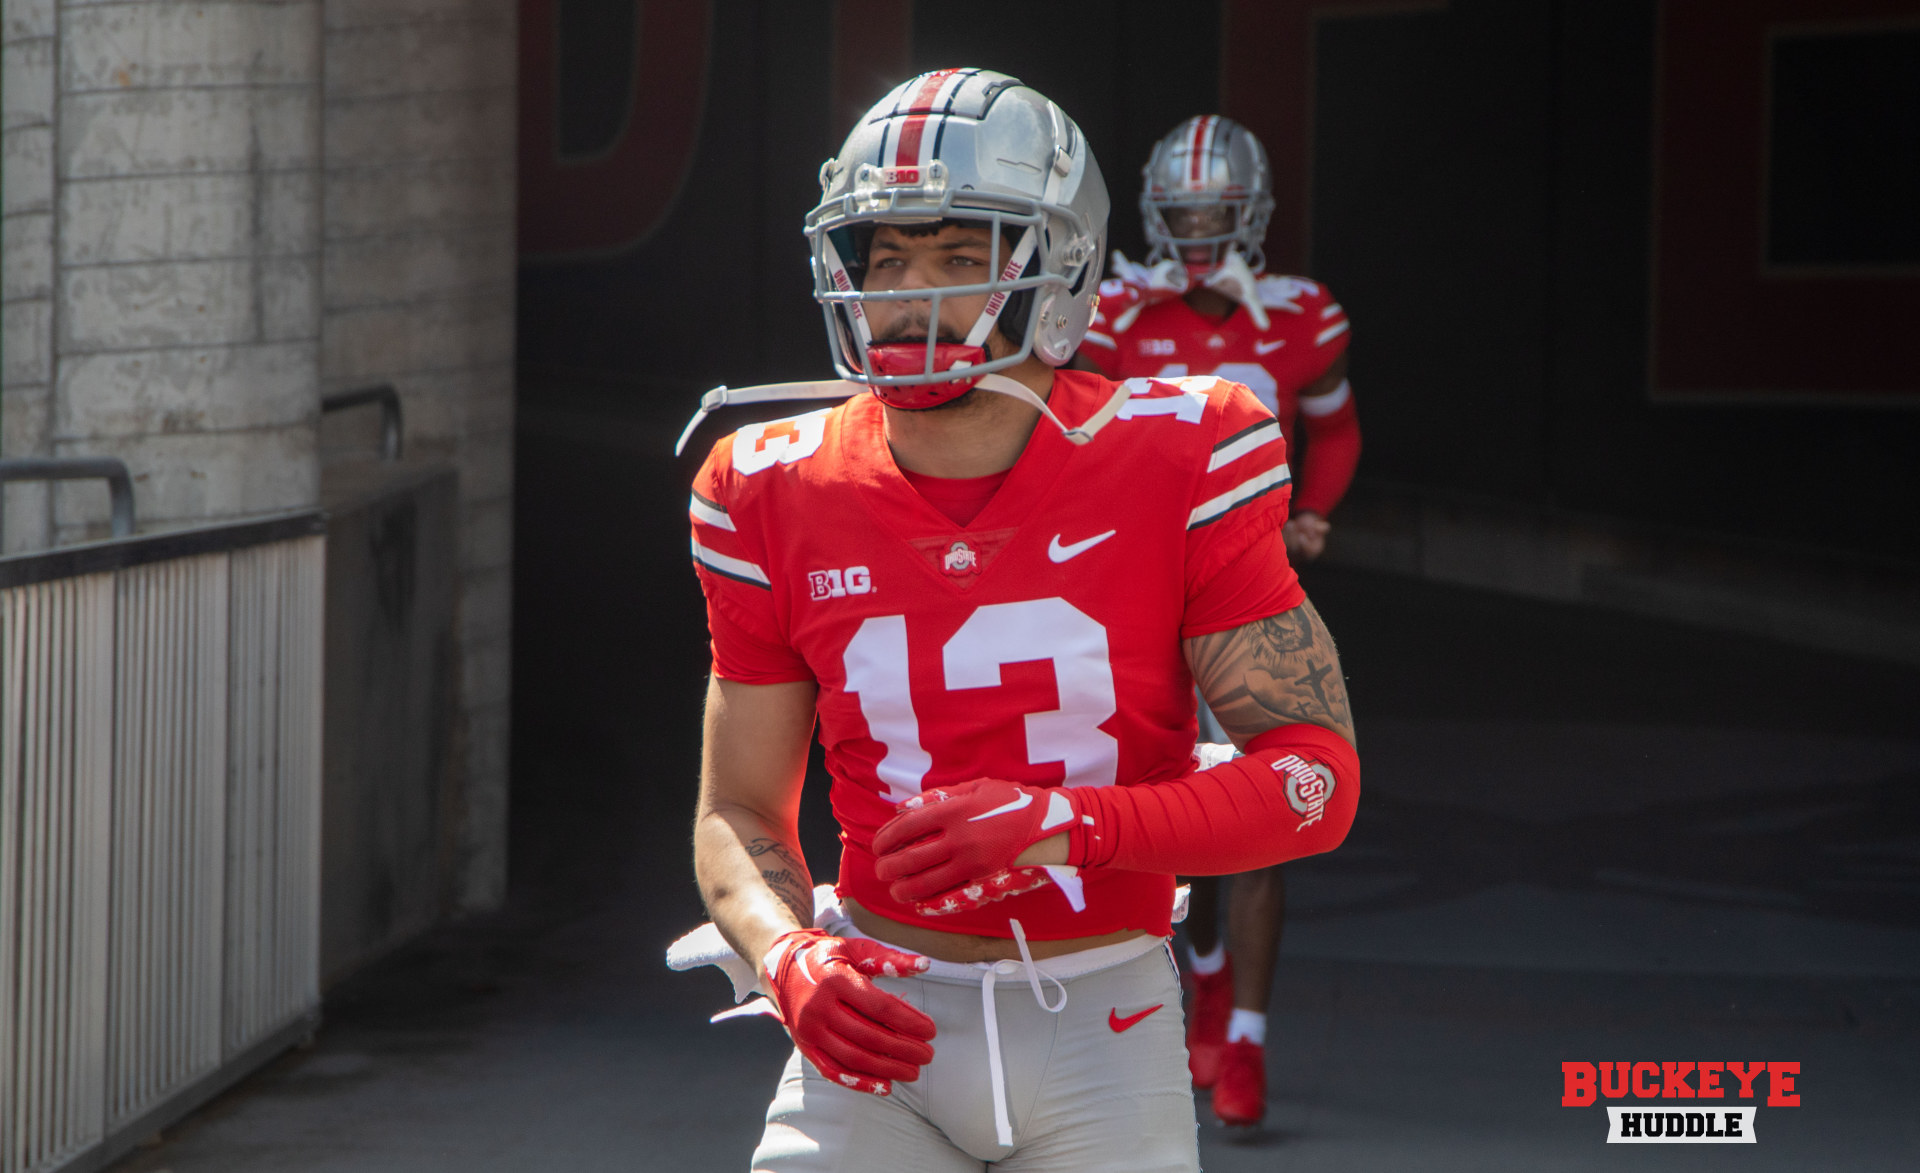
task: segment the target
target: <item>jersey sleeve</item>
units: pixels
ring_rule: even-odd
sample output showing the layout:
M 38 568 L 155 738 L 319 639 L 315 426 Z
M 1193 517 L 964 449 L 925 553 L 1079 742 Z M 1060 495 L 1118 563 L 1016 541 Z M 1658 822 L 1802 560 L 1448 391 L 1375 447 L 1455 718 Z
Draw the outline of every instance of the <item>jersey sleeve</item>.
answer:
M 1318 379 L 1346 349 L 1349 343 L 1349 323 L 1344 309 L 1325 285 L 1300 277 L 1280 275 L 1264 275 L 1258 282 L 1257 293 L 1264 307 L 1273 312 L 1298 316 L 1288 319 L 1297 323 L 1289 328 L 1308 342 L 1312 354 L 1310 379 Z
M 1298 607 L 1305 597 L 1286 553 L 1280 530 L 1286 519 L 1291 485 L 1286 443 L 1274 416 L 1242 385 L 1218 381 L 1211 397 L 1217 410 L 1217 425 L 1204 472 L 1197 479 L 1189 509 L 1186 557 L 1186 602 L 1181 635 L 1185 639 L 1240 626 Z
M 732 436 L 716 444 L 696 477 L 688 507 L 692 526 L 691 553 L 706 601 L 714 675 L 743 684 L 775 684 L 815 679 L 806 662 L 786 641 L 776 612 L 764 544 L 752 523 L 752 512 L 736 507 L 736 482 L 731 467 Z

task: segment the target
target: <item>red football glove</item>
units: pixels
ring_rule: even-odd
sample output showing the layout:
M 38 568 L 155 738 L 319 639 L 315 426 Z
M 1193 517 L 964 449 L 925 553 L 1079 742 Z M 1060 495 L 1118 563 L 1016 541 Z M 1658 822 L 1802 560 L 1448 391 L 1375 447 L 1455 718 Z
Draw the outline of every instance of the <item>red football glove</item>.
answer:
M 1128 288 L 1115 303 L 1116 308 L 1110 312 L 1115 333 L 1125 332 L 1144 309 L 1156 304 L 1184 296 L 1190 286 L 1186 268 L 1179 260 L 1168 258 L 1151 267 L 1130 261 L 1116 249 L 1109 267 L 1109 275 L 1123 282 Z
M 895 995 L 883 991 L 866 979 L 873 976 L 903 976 L 925 972 L 929 959 L 868 940 L 833 937 L 818 929 L 799 929 L 778 937 L 762 962 L 773 1001 L 798 1050 L 825 1076 L 852 1089 L 884 1096 L 890 1094 L 893 1081 L 913 1082 L 934 1054 L 928 1042 L 936 1035 L 934 1020 Z
M 1035 889 L 1051 881 L 1048 872 L 1040 866 L 1014 866 L 1018 857 L 1028 846 L 1064 831 L 1071 833 L 1081 825 L 1073 790 L 1062 787 L 1044 788 L 984 777 L 967 783 L 932 789 L 901 804 L 901 809 L 878 831 L 873 842 L 876 878 L 890 883 L 891 897 L 927 915 L 958 911 Z

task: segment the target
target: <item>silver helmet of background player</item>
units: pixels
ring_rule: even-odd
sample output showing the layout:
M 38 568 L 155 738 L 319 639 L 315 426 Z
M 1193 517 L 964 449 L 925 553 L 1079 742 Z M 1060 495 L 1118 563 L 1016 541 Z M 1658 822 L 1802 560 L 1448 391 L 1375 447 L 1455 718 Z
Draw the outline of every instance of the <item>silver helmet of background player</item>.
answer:
M 980 377 L 1037 355 L 1049 365 L 1061 366 L 1074 354 L 1091 320 L 1104 250 L 1109 202 L 1104 181 L 1083 134 L 1058 106 L 1012 77 L 983 69 L 949 69 L 923 74 L 894 89 L 862 117 L 839 152 L 821 167 L 822 202 L 806 216 L 816 300 L 821 304 L 835 368 L 842 378 L 869 386 L 892 407 L 933 407 L 965 392 Z M 989 227 L 993 251 L 987 282 L 937 288 L 866 292 L 861 289 L 866 249 L 878 223 L 929 223 L 943 219 L 973 221 Z M 863 305 L 881 300 L 929 301 L 935 322 L 943 299 L 985 294 L 989 300 L 965 342 L 873 346 Z M 1013 353 L 990 359 L 983 347 L 994 326 L 1015 345 Z
M 1241 125 L 1220 115 L 1203 115 L 1186 120 L 1156 143 L 1144 168 L 1140 206 L 1150 250 L 1147 264 L 1170 258 L 1187 263 L 1183 250 L 1210 245 L 1212 261 L 1205 267 L 1187 264 L 1192 276 L 1201 276 L 1221 263 L 1228 247 L 1237 246 L 1255 273 L 1265 267 L 1262 246 L 1273 207 L 1270 171 L 1266 152 L 1256 138 Z M 1166 219 L 1169 209 L 1223 206 L 1230 210 L 1229 230 L 1211 235 L 1175 237 Z

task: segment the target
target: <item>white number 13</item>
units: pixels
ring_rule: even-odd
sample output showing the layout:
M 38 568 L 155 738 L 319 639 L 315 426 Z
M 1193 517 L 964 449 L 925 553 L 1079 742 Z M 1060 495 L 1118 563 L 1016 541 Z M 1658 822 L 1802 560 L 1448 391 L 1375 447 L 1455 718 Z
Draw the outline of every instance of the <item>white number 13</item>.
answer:
M 979 607 L 945 645 L 942 655 L 946 689 L 953 691 L 1000 686 L 1003 665 L 1040 660 L 1053 663 L 1060 708 L 1024 716 L 1029 763 L 1063 763 L 1067 786 L 1113 785 L 1117 778 L 1118 742 L 1098 727 L 1115 714 L 1116 700 L 1105 627 L 1063 599 L 1049 598 Z M 888 800 L 898 803 L 918 793 L 933 763 L 921 743 L 909 685 L 906 623 L 904 615 L 868 617 L 849 643 L 844 658 L 847 691 L 856 694 L 871 736 L 888 751 L 876 770 L 888 789 Z

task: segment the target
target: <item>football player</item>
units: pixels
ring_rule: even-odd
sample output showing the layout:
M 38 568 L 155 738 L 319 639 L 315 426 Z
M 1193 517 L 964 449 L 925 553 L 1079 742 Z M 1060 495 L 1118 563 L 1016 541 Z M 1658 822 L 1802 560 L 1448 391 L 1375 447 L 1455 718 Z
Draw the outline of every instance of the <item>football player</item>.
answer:
M 1144 169 L 1141 208 L 1150 251 L 1143 265 L 1114 254 L 1115 275 L 1101 287 L 1101 303 L 1081 353 L 1112 378 L 1214 375 L 1247 385 L 1277 417 L 1289 441 L 1297 440 L 1296 420 L 1303 422 L 1306 444 L 1290 461 L 1295 480 L 1285 542 L 1295 563 L 1311 562 L 1321 554 L 1330 528 L 1328 517 L 1350 483 L 1360 452 L 1360 433 L 1347 374 L 1348 319 L 1325 287 L 1301 277 L 1264 274 L 1263 239 L 1273 204 L 1266 153 L 1255 137 L 1229 118 L 1206 115 L 1186 120 L 1156 144 Z M 1195 1086 L 1213 1089 L 1213 1111 L 1228 1125 L 1254 1125 L 1264 1117 L 1266 1014 L 1285 913 L 1284 877 L 1278 867 L 1234 878 L 1228 928 L 1236 950 L 1228 956 L 1218 930 L 1218 881 L 1197 878 L 1188 930 L 1193 999 L 1189 1021 L 1189 1055 Z M 1207 713 L 1201 713 L 1202 737 L 1218 739 Z
M 1197 1170 L 1197 1138 L 1169 938 L 1177 873 L 1236 873 L 1336 847 L 1352 823 L 1360 778 L 1335 646 L 1290 569 L 1281 533 L 1292 483 L 1277 422 L 1247 387 L 1219 377 L 1128 384 L 1064 369 L 1092 320 L 1109 200 L 1084 136 L 1060 108 L 1010 76 L 951 68 L 909 80 L 868 112 L 821 174 L 823 197 L 806 224 L 842 405 L 738 430 L 712 447 L 690 498 L 694 562 L 706 596 L 713 654 L 694 848 L 696 878 L 718 929 L 795 1041 L 754 1158 L 754 1170 Z M 795 828 L 809 744 L 818 729 L 843 846 L 836 887 L 816 891 Z M 1243 756 L 1207 763 L 1195 755 L 1195 685 Z M 804 384 L 755 389 L 749 400 L 833 393 Z

